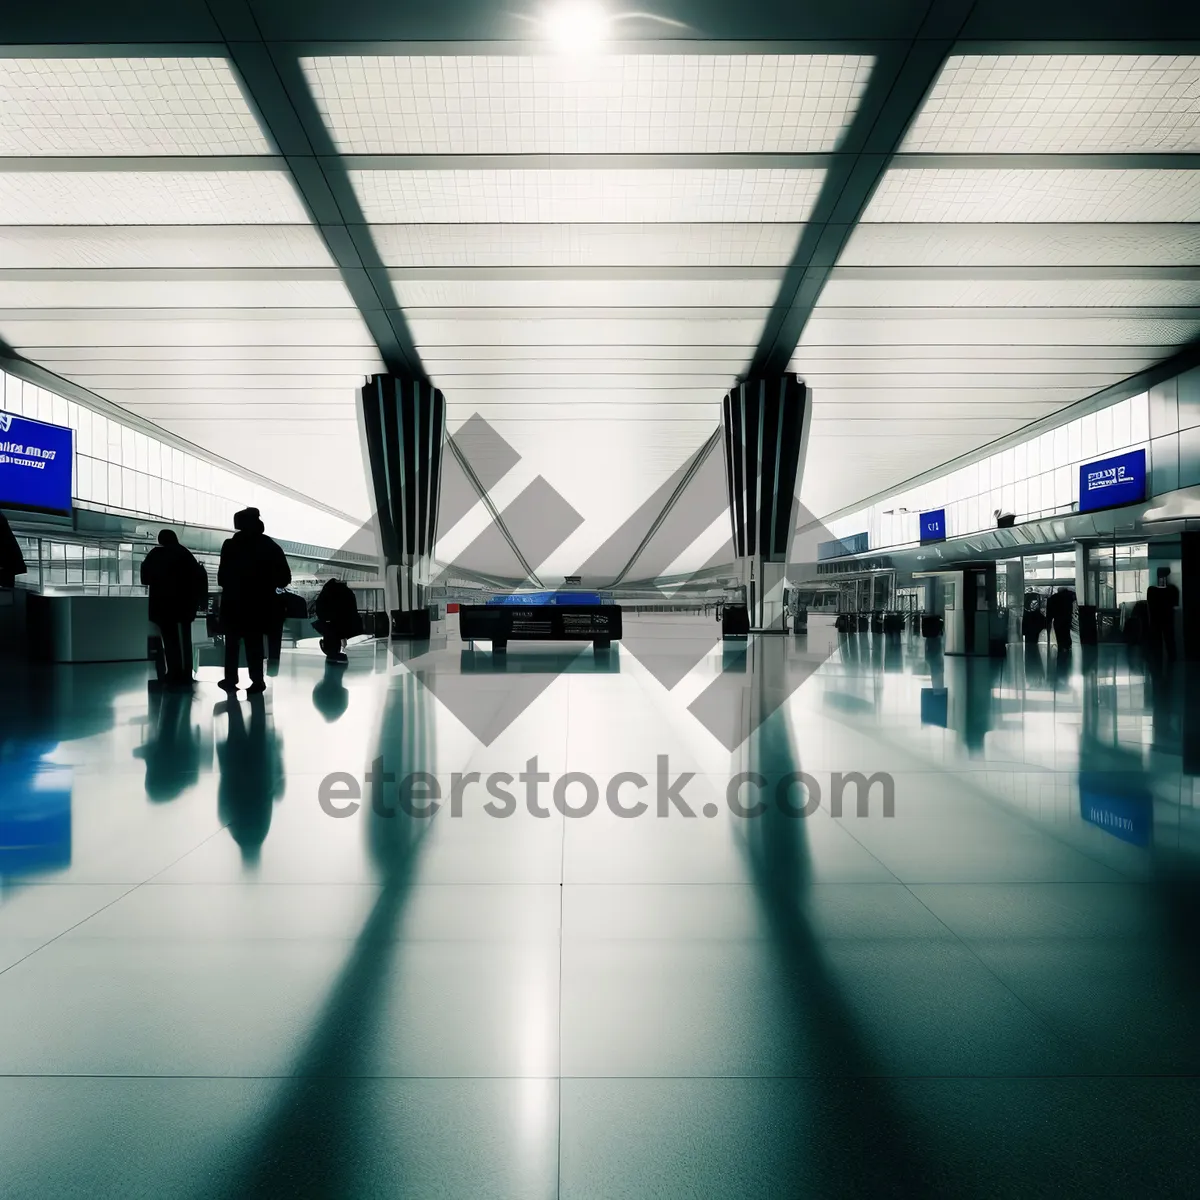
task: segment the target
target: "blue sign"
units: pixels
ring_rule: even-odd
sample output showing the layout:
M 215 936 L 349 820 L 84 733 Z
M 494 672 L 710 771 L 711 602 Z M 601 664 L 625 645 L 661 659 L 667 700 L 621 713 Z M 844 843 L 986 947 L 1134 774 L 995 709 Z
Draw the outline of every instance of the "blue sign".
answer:
M 939 509 L 920 514 L 920 540 L 922 544 L 945 540 L 947 535 L 946 526 L 945 509 Z
M 843 556 L 865 553 L 869 548 L 869 536 L 867 532 L 861 532 L 839 539 L 817 543 L 817 561 L 823 561 Z
M 0 507 L 69 514 L 72 506 L 73 435 L 72 429 L 52 425 L 0 411 Z
M 600 594 L 595 592 L 573 592 L 531 592 L 492 596 L 487 600 L 487 604 L 493 606 L 515 606 L 524 607 L 554 605 L 559 606 L 595 606 L 603 603 Z
M 1153 797 L 1145 790 L 1116 790 L 1110 782 L 1089 773 L 1080 777 L 1080 799 L 1081 815 L 1084 820 L 1121 840 L 1137 846 L 1147 846 L 1151 843 L 1153 827 Z
M 1145 449 L 1134 451 L 1081 466 L 1079 486 L 1079 512 L 1091 511 L 1145 500 L 1146 474 Z

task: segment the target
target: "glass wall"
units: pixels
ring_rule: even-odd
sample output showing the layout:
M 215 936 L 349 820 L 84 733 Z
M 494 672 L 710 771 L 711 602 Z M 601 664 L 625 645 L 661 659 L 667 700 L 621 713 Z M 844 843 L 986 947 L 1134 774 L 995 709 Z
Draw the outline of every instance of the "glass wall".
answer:
M 995 510 L 1016 514 L 1018 522 L 1072 512 L 1078 502 L 1079 465 L 1150 444 L 1149 396 L 1144 393 L 1073 420 L 967 466 L 957 468 L 936 479 L 908 488 L 857 512 L 828 522 L 832 535 L 842 538 L 866 530 L 872 550 L 919 544 L 919 513 L 945 508 L 947 537 L 952 538 L 996 528 Z
M 233 513 L 247 506 L 259 507 L 268 530 L 276 538 L 332 549 L 343 547 L 360 527 L 320 508 L 274 490 L 10 374 L 0 371 L 0 410 L 74 429 L 75 447 L 73 497 L 78 507 L 178 524 L 231 530 Z

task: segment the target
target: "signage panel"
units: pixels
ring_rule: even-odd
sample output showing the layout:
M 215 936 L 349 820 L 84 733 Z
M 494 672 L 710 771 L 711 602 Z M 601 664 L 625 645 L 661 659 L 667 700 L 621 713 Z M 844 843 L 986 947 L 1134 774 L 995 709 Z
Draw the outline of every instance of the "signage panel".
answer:
M 946 526 L 945 509 L 938 509 L 920 514 L 920 542 L 924 544 L 946 540 L 947 535 Z
M 860 532 L 838 539 L 818 543 L 817 548 L 818 561 L 824 561 L 839 557 L 864 553 L 869 550 L 869 536 L 867 532 Z
M 63 514 L 70 514 L 72 505 L 73 430 L 0 411 L 0 507 Z
M 1085 512 L 1139 502 L 1145 500 L 1146 480 L 1146 458 L 1144 448 L 1081 466 L 1079 482 L 1079 512 Z
M 515 605 L 461 605 L 459 612 L 460 635 L 465 641 L 481 640 L 505 643 L 510 640 L 563 641 L 600 641 L 619 640 L 622 635 L 621 607 L 614 605 L 539 605 L 519 607 Z

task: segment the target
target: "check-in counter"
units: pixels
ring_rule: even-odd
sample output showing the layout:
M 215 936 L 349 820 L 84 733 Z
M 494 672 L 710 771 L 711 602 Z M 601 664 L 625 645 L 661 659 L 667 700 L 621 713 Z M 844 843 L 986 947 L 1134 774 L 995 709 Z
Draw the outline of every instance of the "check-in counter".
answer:
M 65 663 L 144 661 L 148 658 L 148 640 L 152 630 L 148 615 L 148 598 L 144 595 L 105 595 L 62 592 L 44 594 L 30 593 L 26 598 L 26 629 L 31 657 L 44 662 Z

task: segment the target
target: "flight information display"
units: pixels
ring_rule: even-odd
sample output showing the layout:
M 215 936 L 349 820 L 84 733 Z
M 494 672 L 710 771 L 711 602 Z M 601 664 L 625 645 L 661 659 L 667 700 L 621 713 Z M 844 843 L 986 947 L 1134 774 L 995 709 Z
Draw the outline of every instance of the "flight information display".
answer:
M 946 540 L 947 535 L 946 526 L 945 509 L 939 509 L 920 513 L 920 540 L 922 544 Z
M 1146 480 L 1146 458 L 1144 448 L 1106 459 L 1082 465 L 1080 469 L 1079 498 L 1079 511 L 1086 512 L 1145 500 Z
M 0 411 L 0 507 L 69 515 L 72 507 L 73 430 Z

